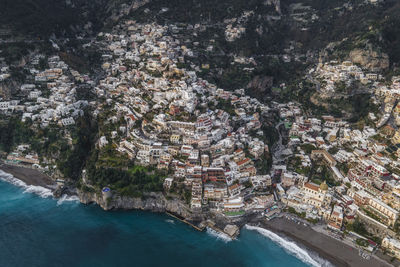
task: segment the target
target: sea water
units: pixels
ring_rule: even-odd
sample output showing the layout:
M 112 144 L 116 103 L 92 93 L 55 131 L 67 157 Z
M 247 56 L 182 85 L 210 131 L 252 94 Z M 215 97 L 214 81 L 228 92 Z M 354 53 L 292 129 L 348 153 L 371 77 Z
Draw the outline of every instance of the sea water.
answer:
M 82 205 L 74 198 L 64 196 L 59 200 L 51 198 L 46 189 L 28 186 L 11 178 L 13 177 L 0 172 L 0 207 L 0 266 L 158 266 L 318 266 L 325 265 L 316 257 L 311 257 L 312 253 L 301 248 L 294 243 L 281 238 L 266 230 L 250 227 L 243 229 L 239 238 L 234 241 L 209 229 L 204 232 L 200 232 L 183 223 L 163 214 L 135 211 L 104 211 L 96 205 Z

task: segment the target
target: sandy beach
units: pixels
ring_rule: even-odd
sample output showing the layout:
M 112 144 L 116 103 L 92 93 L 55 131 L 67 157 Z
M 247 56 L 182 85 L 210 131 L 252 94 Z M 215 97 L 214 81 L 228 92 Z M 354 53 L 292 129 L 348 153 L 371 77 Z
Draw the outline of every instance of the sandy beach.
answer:
M 319 254 L 322 258 L 326 259 L 334 265 L 337 266 L 358 266 L 367 267 L 390 266 L 390 264 L 371 256 L 368 261 L 360 256 L 358 250 L 346 244 L 326 235 L 314 231 L 311 227 L 300 224 L 284 218 L 275 218 L 269 221 L 263 220 L 265 221 L 260 222 L 258 226 L 285 236 Z
M 42 186 L 43 187 L 50 189 L 55 189 L 56 185 L 55 181 L 50 178 L 50 177 L 35 169 L 27 168 L 22 167 L 18 166 L 3 164 L 0 165 L 0 170 L 4 170 L 3 171 L 13 175 L 16 178 L 22 181 L 28 185 Z

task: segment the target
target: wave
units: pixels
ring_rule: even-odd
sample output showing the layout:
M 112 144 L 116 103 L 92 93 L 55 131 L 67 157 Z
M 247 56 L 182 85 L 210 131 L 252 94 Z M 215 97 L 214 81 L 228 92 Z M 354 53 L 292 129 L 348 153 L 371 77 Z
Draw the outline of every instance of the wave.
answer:
M 175 224 L 175 221 L 171 219 L 166 219 L 165 222 L 173 224 Z
M 224 241 L 226 243 L 232 241 L 232 238 L 231 238 L 227 235 L 223 233 L 217 231 L 211 228 L 207 227 L 207 231 L 206 232 L 210 235 L 217 238 L 218 239 Z
M 249 230 L 254 230 L 276 243 L 288 252 L 302 261 L 307 264 L 318 267 L 324 267 L 333 266 L 331 263 L 315 255 L 312 257 L 308 251 L 300 247 L 295 242 L 286 240 L 286 239 L 266 229 L 260 227 L 245 225 L 245 228 Z
M 14 177 L 13 175 L 0 170 L 0 179 L 22 188 L 24 189 L 23 193 L 33 193 L 43 198 L 47 198 L 53 196 L 52 192 L 50 189 L 39 186 L 32 185 L 28 185 L 24 182 Z
M 57 206 L 61 205 L 65 202 L 79 202 L 79 197 L 77 196 L 70 196 L 65 194 L 61 196 L 57 201 Z
M 32 193 L 44 198 L 54 197 L 53 196 L 52 190 L 49 189 L 41 186 L 29 185 L 28 185 L 24 182 L 14 177 L 13 175 L 0 170 L 0 179 L 6 182 L 10 183 L 23 189 L 24 189 L 23 193 Z M 57 200 L 57 205 L 60 205 L 66 202 L 76 201 L 79 202 L 79 198 L 77 196 L 73 196 L 63 195 L 62 197 Z
M 24 192 L 25 193 L 32 193 L 38 195 L 43 198 L 45 198 L 52 197 L 53 195 L 52 191 L 49 189 L 40 186 L 28 185 L 24 185 L 26 186 Z

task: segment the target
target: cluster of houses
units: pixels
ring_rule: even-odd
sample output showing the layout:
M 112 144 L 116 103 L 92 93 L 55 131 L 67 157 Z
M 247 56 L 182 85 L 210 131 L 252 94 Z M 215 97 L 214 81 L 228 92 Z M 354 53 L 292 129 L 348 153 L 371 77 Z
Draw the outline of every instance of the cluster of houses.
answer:
M 254 11 L 245 11 L 240 17 L 236 18 L 228 19 L 224 20 L 224 23 L 226 23 L 225 34 L 225 38 L 228 42 L 232 42 L 235 40 L 239 38 L 245 33 L 246 29 L 244 26 L 250 16 L 251 17 L 254 13 Z
M 394 76 L 391 80 L 391 85 L 389 86 L 383 83 L 378 85 L 375 91 L 375 97 L 379 99 L 383 102 L 383 109 L 384 113 L 382 117 L 378 120 L 374 114 L 371 114 L 370 117 L 371 119 L 376 121 L 376 126 L 379 128 L 387 124 L 392 115 L 396 126 L 400 126 L 400 105 L 398 104 L 398 100 L 400 96 L 400 76 Z M 394 141 L 396 143 L 400 143 L 396 139 L 400 135 L 397 132 Z
M 34 152 L 31 151 L 31 149 L 30 145 L 26 144 L 20 144 L 22 145 L 18 145 L 16 149 L 12 152 L 7 155 L 6 162 L 9 164 L 15 164 L 22 165 L 30 167 L 39 168 L 40 166 L 40 161 L 38 155 Z
M 271 187 L 271 177 L 264 173 L 258 173 L 254 162 L 262 161 L 269 156 L 269 149 L 264 141 L 264 134 L 261 128 L 261 117 L 269 112 L 270 108 L 256 100 L 245 95 L 243 89 L 232 92 L 221 89 L 197 76 L 195 72 L 177 67 L 185 62 L 190 50 L 168 34 L 170 29 L 156 24 L 144 25 L 128 20 L 124 25 L 120 26 L 111 33 L 100 34 L 100 42 L 105 42 L 108 49 L 103 54 L 103 68 L 107 73 L 106 78 L 100 81 L 96 89 L 97 96 L 106 98 L 104 106 L 100 105 L 95 113 L 100 113 L 105 106 L 110 107 L 115 115 L 109 119 L 115 122 L 124 121 L 118 127 L 100 138 L 99 147 L 115 144 L 117 150 L 141 165 L 151 165 L 172 174 L 165 181 L 166 190 L 172 190 L 175 183 L 183 183 L 191 192 L 191 208 L 196 209 L 208 204 L 212 209 L 230 212 L 246 210 L 244 192 L 246 185 L 252 183 L 261 190 Z
M 246 95 L 243 88 L 228 92 L 197 76 L 196 71 L 210 66 L 198 66 L 190 61 L 195 53 L 172 34 L 180 30 L 174 25 L 143 24 L 128 20 L 107 33 L 99 32 L 96 41 L 102 49 L 102 68 L 106 75 L 95 84 L 90 78 L 72 69 L 57 56 L 33 55 L 25 67 L 30 76 L 19 89 L 20 100 L 0 101 L 0 112 L 6 114 L 21 112 L 23 121 L 29 120 L 43 128 L 54 122 L 61 127 L 74 125 L 77 117 L 82 116 L 84 108 L 89 105 L 94 108 L 93 115 L 98 116 L 107 113 L 106 122 L 111 127 L 104 127 L 97 143 L 98 149 L 113 149 L 139 165 L 152 166 L 169 174 L 164 183 L 165 190 L 172 191 L 182 185 L 190 194 L 190 207 L 194 210 L 208 209 L 236 215 L 246 211 L 265 210 L 276 214 L 276 201 L 309 219 L 324 221 L 329 229 L 342 232 L 346 223 L 351 225 L 358 217 L 374 234 L 384 237 L 382 245 L 399 258 L 400 247 L 396 232 L 400 208 L 400 131 L 397 127 L 400 121 L 400 77 L 394 77 L 390 86 L 378 82 L 383 78 L 375 73 L 364 73 L 362 69 L 350 62 L 337 62 L 321 63 L 309 73 L 322 82 L 321 90 L 329 95 L 335 92 L 337 83 L 341 81 L 349 86 L 353 80 L 375 88 L 375 101 L 383 106 L 384 115 L 369 113 L 372 123 L 356 128 L 347 122 L 329 115 L 318 118 L 305 115 L 299 103 L 291 102 L 285 104 L 271 103 L 267 105 Z M 270 123 L 268 119 L 275 110 L 279 111 L 282 126 L 288 135 L 288 143 L 275 154 L 271 173 L 265 173 L 264 168 L 272 158 L 263 125 Z M 7 156 L 7 161 L 34 165 L 39 163 L 39 158 L 23 145 Z M 228 42 L 238 38 L 246 31 L 241 25 L 253 14 L 248 12 L 228 24 L 225 34 Z M 98 101 L 89 103 L 85 100 L 77 100 L 77 83 L 92 84 Z M 326 169 L 331 179 L 314 180 L 310 170 L 318 173 Z M 0 68 L 0 81 L 7 78 L 9 69 L 5 66 Z M 253 62 L 249 59 L 235 58 L 236 63 Z M 43 59 L 48 67 L 44 69 L 39 66 Z
M 352 82 L 357 81 L 364 85 L 371 85 L 377 81 L 381 80 L 382 76 L 378 74 L 374 73 L 365 73 L 363 69 L 349 61 L 337 62 L 339 61 L 332 61 L 325 63 L 319 63 L 316 69 L 309 70 L 311 74 L 312 73 L 315 78 L 321 81 L 321 91 L 323 94 L 330 95 L 337 93 L 337 82 L 343 82 L 347 87 L 351 86 Z
M 9 66 L 0 59 L 0 82 L 4 81 L 11 76 L 9 69 Z
M 22 121 L 30 120 L 41 127 L 47 127 L 51 122 L 62 127 L 74 124 L 75 122 L 74 118 L 83 115 L 83 108 L 89 104 L 86 100 L 76 100 L 76 77 L 81 75 L 69 67 L 58 55 L 47 57 L 35 54 L 31 56 L 30 60 L 24 67 L 29 74 L 26 80 L 28 83 L 22 84 L 17 92 L 19 96 L 18 100 L 0 101 L 0 112 L 4 114 L 22 113 Z M 39 63 L 42 60 L 46 61 L 47 69 L 40 70 Z
M 191 192 L 190 205 L 193 210 L 206 208 L 227 213 L 258 209 L 276 212 L 272 207 L 277 200 L 309 219 L 325 221 L 328 228 L 341 232 L 357 218 L 367 225 L 374 234 L 385 238 L 383 243 L 393 254 L 400 253 L 395 231 L 400 208 L 400 185 L 396 171 L 400 163 L 397 159 L 400 136 L 395 125 L 387 124 L 392 113 L 395 119 L 400 112 L 396 101 L 400 83 L 400 78 L 393 77 L 391 86 L 387 87 L 380 83 L 381 75 L 365 72 L 350 62 L 319 64 L 313 75 L 324 81 L 322 90 L 333 94 L 337 82 L 342 81 L 349 86 L 353 80 L 375 89 L 375 102 L 383 105 L 387 116 L 372 113 L 368 116 L 375 123 L 356 128 L 347 122 L 327 115 L 319 118 L 304 116 L 300 104 L 292 102 L 284 104 L 272 103 L 268 106 L 244 94 L 244 90 L 226 91 L 198 77 L 195 72 L 182 67 L 190 65 L 193 70 L 201 69 L 190 61 L 193 51 L 170 34 L 178 30 L 173 26 L 145 25 L 128 20 L 110 33 L 100 33 L 98 39 L 108 48 L 103 51 L 103 68 L 108 75 L 95 88 L 97 95 L 106 101 L 94 112 L 98 114 L 107 106 L 114 112 L 110 120 L 119 126 L 99 139 L 99 147 L 112 146 L 138 164 L 155 166 L 159 169 L 168 171 L 169 175 L 164 184 L 166 190 L 174 190 L 177 184 L 182 184 Z M 277 109 L 288 134 L 288 143 L 279 154 L 286 159 L 295 159 L 299 166 L 283 165 L 282 161 L 275 162 L 271 174 L 263 173 L 254 165 L 259 161 L 265 164 L 264 160 L 271 155 L 265 142 L 262 121 L 263 116 Z M 318 173 L 324 165 L 334 181 L 315 180 L 305 170 L 316 168 Z M 265 193 L 257 195 L 257 190 Z
M 361 128 L 356 128 L 345 121 L 329 116 L 324 116 L 320 119 L 304 116 L 296 103 L 280 104 L 280 114 L 288 131 L 289 139 L 286 156 L 294 160 L 298 166 L 284 166 L 280 172 L 281 182 L 277 187 L 280 198 L 288 207 L 292 207 L 296 212 L 304 214 L 306 218 L 322 220 L 327 223 L 327 227 L 335 231 L 344 231 L 344 223 L 351 224 L 357 218 L 363 222 L 371 233 L 385 239 L 382 245 L 398 257 L 400 252 L 397 239 L 397 226 L 400 209 L 399 154 L 399 135 L 395 121 L 388 120 L 380 127 L 373 123 L 367 124 Z M 399 77 L 393 77 L 391 86 L 385 89 L 386 94 L 382 94 L 382 89 L 377 91 L 375 96 L 378 104 L 386 107 L 389 98 L 395 98 L 395 94 L 389 94 L 398 91 Z M 323 181 L 314 181 L 312 175 L 300 172 L 308 168 L 321 169 L 321 164 L 325 166 L 334 180 L 329 186 Z M 395 117 L 397 113 L 397 105 L 392 105 L 390 109 L 383 111 Z M 379 114 L 370 114 L 376 121 Z

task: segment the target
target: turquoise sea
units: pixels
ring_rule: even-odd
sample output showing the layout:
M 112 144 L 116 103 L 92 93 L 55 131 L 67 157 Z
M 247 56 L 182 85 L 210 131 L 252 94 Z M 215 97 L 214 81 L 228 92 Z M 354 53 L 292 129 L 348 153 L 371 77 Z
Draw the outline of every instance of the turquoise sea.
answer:
M 106 212 L 95 205 L 85 206 L 70 198 L 55 200 L 42 188 L 25 186 L 17 181 L 19 186 L 0 180 L 0 266 L 147 266 L 303 266 L 320 265 L 315 257 L 311 258 L 310 253 L 301 249 L 294 243 L 281 240 L 271 232 L 262 234 L 255 229 L 243 229 L 238 240 L 231 241 L 210 231 L 200 232 L 166 215 L 135 211 L 116 211 Z M 4 177 L 4 173 L 0 173 L 0 177 Z

